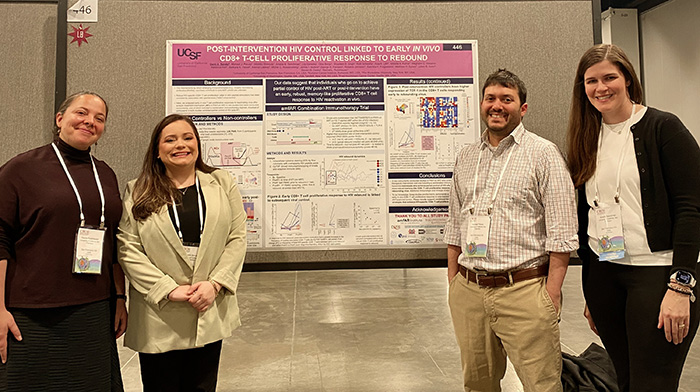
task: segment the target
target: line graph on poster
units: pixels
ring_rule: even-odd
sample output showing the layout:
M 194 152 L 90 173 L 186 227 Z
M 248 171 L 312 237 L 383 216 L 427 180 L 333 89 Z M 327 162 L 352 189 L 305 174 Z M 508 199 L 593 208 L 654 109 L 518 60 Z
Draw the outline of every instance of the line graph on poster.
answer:
M 309 201 L 291 201 L 289 202 L 278 202 L 271 204 L 270 208 L 271 214 L 271 226 L 274 235 L 308 235 L 311 229 L 310 218 L 310 212 L 311 206 Z
M 377 159 L 376 157 L 356 156 L 342 156 L 340 157 L 326 158 L 322 161 L 320 166 L 321 174 L 321 184 L 325 189 L 344 190 L 375 189 L 382 186 L 384 182 L 383 176 L 384 166 L 383 159 Z
M 336 203 L 332 203 L 319 202 L 312 205 L 312 228 L 317 231 L 318 235 L 336 235 L 336 230 L 349 229 L 350 227 L 351 217 L 346 215 L 348 215 L 348 211 L 337 207 Z
M 244 142 L 232 142 L 206 141 L 202 143 L 205 153 L 203 157 L 204 161 L 209 165 L 217 167 L 240 166 L 259 166 L 261 161 L 260 156 L 260 148 L 251 146 Z

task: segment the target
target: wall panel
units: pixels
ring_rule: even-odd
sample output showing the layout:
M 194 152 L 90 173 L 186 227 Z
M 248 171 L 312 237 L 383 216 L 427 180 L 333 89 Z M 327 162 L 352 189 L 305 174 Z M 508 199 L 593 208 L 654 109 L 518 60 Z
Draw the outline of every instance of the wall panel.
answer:
M 67 92 L 88 89 L 101 93 L 111 105 L 106 133 L 94 151 L 115 169 L 122 186 L 138 173 L 152 127 L 164 116 L 166 49 L 166 39 L 232 40 L 478 40 L 479 76 L 481 81 L 498 68 L 504 67 L 518 74 L 528 86 L 529 110 L 524 121 L 526 127 L 563 147 L 573 78 L 579 56 L 593 43 L 591 2 L 587 0 L 556 1 L 354 2 L 277 2 L 231 1 L 223 2 L 102 0 L 99 4 L 99 22 L 89 24 L 91 37 L 79 47 L 76 42 L 68 45 Z M 2 99 L 19 98 L 17 106 L 1 103 L 3 118 L 12 118 L 12 125 L 1 129 L 3 139 L 11 141 L 10 148 L 3 148 L 0 158 L 3 162 L 17 153 L 50 140 L 47 124 L 43 133 L 38 132 L 51 116 L 52 105 L 54 18 L 55 5 L 31 5 L 46 9 L 45 21 L 31 24 L 22 19 L 25 5 L 2 4 L 0 11 L 15 13 L 9 26 L 3 26 L 3 47 L 15 47 L 24 52 L 15 60 L 0 59 L 1 70 L 16 74 L 10 83 L 3 77 Z M 293 262 L 445 259 L 445 249 L 379 249 L 339 251 L 251 252 L 247 262 Z M 8 32 L 28 27 L 42 39 L 21 46 Z M 16 137 L 28 124 L 32 139 Z

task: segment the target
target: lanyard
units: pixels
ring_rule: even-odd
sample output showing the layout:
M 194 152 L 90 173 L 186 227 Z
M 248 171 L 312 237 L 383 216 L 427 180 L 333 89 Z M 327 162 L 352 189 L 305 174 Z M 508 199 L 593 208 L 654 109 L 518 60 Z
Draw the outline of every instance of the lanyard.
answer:
M 633 103 L 631 115 L 626 121 L 622 130 L 623 132 L 626 130 L 628 131 L 626 135 L 624 144 L 623 144 L 618 162 L 616 177 L 616 192 L 614 197 L 615 203 L 620 204 L 620 179 L 621 169 L 625 156 L 624 152 L 631 138 L 632 133 L 630 129 L 629 129 L 631 121 L 635 113 L 635 106 Z M 599 188 L 596 174 L 600 165 L 600 152 L 602 147 L 603 131 L 603 125 L 601 122 L 601 128 L 598 143 L 598 148 L 596 156 L 596 170 L 593 177 L 595 189 L 594 205 L 597 207 L 599 205 L 600 197 Z
M 504 164 L 492 195 L 490 203 L 487 211 L 489 216 L 491 214 L 500 186 L 502 180 L 507 167 L 514 151 L 516 147 L 515 143 L 511 146 L 511 150 Z M 474 214 L 476 200 L 476 190 L 478 182 L 479 170 L 483 152 L 486 148 L 480 150 L 477 163 L 474 181 L 472 200 L 469 210 L 472 215 Z
M 198 177 L 195 176 L 195 182 L 198 200 L 198 209 L 200 228 L 199 234 L 201 240 L 201 235 L 203 231 L 203 218 L 202 197 L 200 191 L 200 185 Z M 171 194 L 171 198 L 173 206 L 173 213 L 175 221 L 176 228 L 178 233 L 179 238 L 183 243 L 183 237 L 180 224 L 179 215 L 177 211 L 177 207 L 174 199 Z
M 82 200 L 72 177 L 69 172 L 62 156 L 55 143 L 51 144 L 70 183 L 77 199 L 80 210 L 81 227 L 85 226 L 85 219 Z M 94 175 L 100 195 L 101 207 L 100 228 L 104 228 L 105 218 L 105 200 L 102 185 L 92 155 L 89 154 Z

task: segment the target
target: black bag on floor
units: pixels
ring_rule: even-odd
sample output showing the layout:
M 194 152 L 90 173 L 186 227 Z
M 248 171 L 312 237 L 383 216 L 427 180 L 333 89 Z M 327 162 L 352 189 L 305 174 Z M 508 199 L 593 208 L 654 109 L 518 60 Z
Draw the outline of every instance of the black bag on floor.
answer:
M 619 392 L 614 366 L 605 349 L 594 343 L 592 343 L 585 351 L 578 356 L 562 353 L 563 358 L 562 381 L 564 392 Z

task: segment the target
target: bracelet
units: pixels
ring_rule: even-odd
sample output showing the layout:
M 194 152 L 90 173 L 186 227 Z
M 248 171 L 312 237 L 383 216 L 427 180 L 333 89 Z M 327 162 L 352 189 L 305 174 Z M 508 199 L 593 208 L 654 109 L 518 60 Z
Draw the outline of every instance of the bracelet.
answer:
M 688 296 L 692 293 L 685 290 L 680 289 L 669 283 L 668 286 L 669 289 L 677 293 L 683 294 Z
M 125 302 L 127 299 L 127 298 L 126 294 L 116 294 L 114 295 L 115 299 L 123 299 Z
M 690 297 L 690 302 L 695 302 L 696 298 L 692 290 L 688 287 L 682 286 L 672 283 L 668 283 L 667 285 L 669 289 L 677 293 L 687 295 Z
M 675 279 L 671 278 L 670 281 L 672 284 L 686 288 L 688 288 L 692 290 L 693 286 L 679 282 Z

